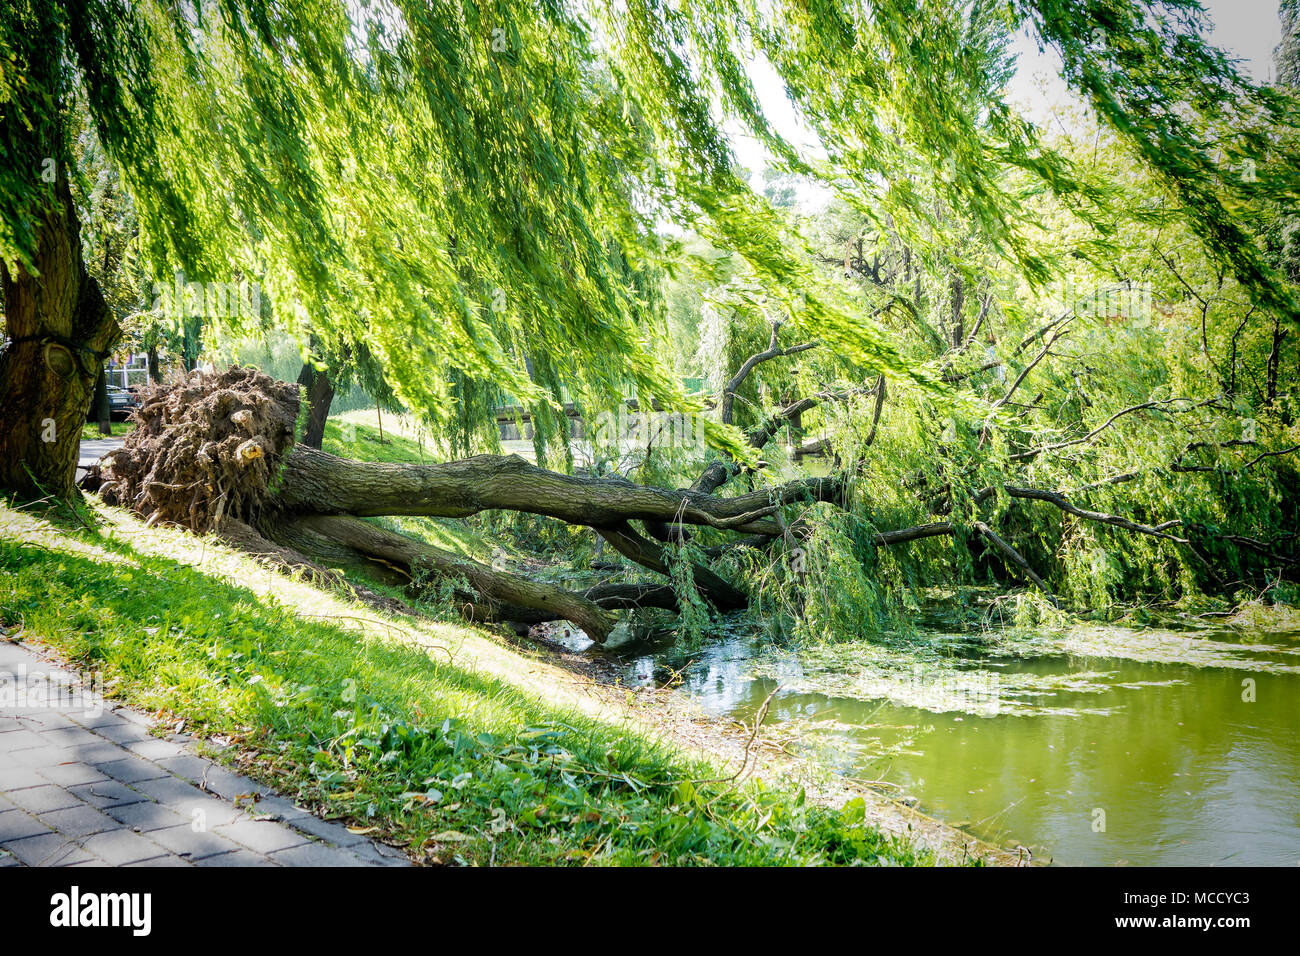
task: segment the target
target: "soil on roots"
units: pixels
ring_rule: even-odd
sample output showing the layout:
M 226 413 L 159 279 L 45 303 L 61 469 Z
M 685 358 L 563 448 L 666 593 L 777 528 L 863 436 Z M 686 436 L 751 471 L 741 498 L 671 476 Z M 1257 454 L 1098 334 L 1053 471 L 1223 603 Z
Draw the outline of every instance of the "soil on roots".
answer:
M 121 448 L 110 453 L 103 461 L 100 495 L 106 502 L 129 508 L 152 523 L 162 521 L 205 533 L 225 516 L 252 523 L 270 492 L 280 462 L 293 443 L 299 408 L 298 385 L 278 381 L 257 370 L 235 366 L 217 374 L 194 371 L 176 383 L 155 386 L 144 393 L 134 418 L 138 424 Z

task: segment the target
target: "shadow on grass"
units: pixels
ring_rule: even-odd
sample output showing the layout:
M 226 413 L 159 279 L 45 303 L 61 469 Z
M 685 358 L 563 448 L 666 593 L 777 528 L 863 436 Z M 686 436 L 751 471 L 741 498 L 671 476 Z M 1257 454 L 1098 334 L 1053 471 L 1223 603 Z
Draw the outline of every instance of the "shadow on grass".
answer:
M 418 647 L 401 645 L 370 628 L 364 634 L 328 621 L 308 619 L 289 606 L 174 559 L 138 552 L 122 541 L 86 533 L 65 537 L 70 549 L 53 549 L 0 537 L 0 619 L 41 637 L 79 665 L 102 672 L 106 685 L 131 704 L 184 717 L 198 732 L 230 735 L 254 762 L 241 768 L 331 815 L 345 816 L 440 861 L 490 862 L 703 862 L 765 864 L 788 862 L 918 862 L 912 850 L 860 825 L 854 816 L 806 806 L 794 793 L 751 787 L 741 790 L 708 782 L 718 772 L 640 736 L 557 708 L 507 682 L 442 662 Z M 70 550 L 75 541 L 104 549 L 94 556 Z

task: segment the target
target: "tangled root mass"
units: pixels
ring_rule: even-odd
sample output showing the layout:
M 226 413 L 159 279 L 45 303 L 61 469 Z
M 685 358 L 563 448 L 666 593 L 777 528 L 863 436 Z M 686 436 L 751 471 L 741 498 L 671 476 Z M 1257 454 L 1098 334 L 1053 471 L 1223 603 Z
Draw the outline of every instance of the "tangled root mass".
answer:
M 270 494 L 280 461 L 293 444 L 300 403 L 297 385 L 278 381 L 255 369 L 233 367 L 218 373 L 194 371 L 177 383 L 152 387 L 142 395 L 140 408 L 133 415 L 138 424 L 121 448 L 107 455 L 102 464 L 100 493 L 105 502 L 129 508 L 152 523 L 160 521 L 187 527 L 199 533 L 209 530 L 225 516 L 251 523 Z

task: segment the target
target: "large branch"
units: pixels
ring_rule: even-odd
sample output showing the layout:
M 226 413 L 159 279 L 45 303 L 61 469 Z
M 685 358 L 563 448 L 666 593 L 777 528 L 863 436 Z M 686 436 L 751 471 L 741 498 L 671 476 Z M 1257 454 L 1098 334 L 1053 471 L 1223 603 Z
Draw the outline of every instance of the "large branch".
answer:
M 778 345 L 778 338 L 782 323 L 774 320 L 771 324 L 770 342 L 767 349 L 748 357 L 735 374 L 724 386 L 721 399 L 721 422 L 725 424 L 733 424 L 735 395 L 748 376 L 758 364 L 805 351 L 817 347 L 819 342 L 811 342 L 782 349 Z
M 1039 455 L 1086 443 L 1111 426 L 1116 420 L 1125 415 L 1182 401 L 1192 401 L 1189 399 L 1175 398 L 1164 400 L 1151 400 L 1124 408 L 1114 413 L 1103 423 L 1082 437 L 1029 449 L 1009 456 L 1011 461 L 1018 461 L 1031 459 Z M 1204 406 L 1207 402 L 1201 402 L 1182 411 L 1190 411 Z
M 824 390 L 791 403 L 777 410 L 747 434 L 746 439 L 751 447 L 761 449 L 774 437 L 784 423 L 823 403 L 846 401 L 852 397 L 876 392 L 878 397 L 877 406 L 883 399 L 884 380 L 882 375 L 875 386 L 835 390 Z M 735 462 L 719 458 L 712 461 L 701 473 L 691 487 L 692 491 L 711 494 L 723 486 L 737 473 L 738 467 Z
M 1049 602 L 1059 609 L 1063 606 L 1052 593 L 1049 587 L 1033 569 L 1023 555 L 1003 539 L 988 525 L 982 521 L 975 521 L 973 525 L 979 534 L 992 544 L 1000 553 L 1012 563 L 1020 568 L 1026 575 L 1044 594 Z
M 365 559 L 403 572 L 415 583 L 426 572 L 454 579 L 463 579 L 478 597 L 476 604 L 486 604 L 490 610 L 506 607 L 525 608 L 537 613 L 528 617 L 532 620 L 569 620 L 597 642 L 604 642 L 615 622 L 615 618 L 591 600 L 539 581 L 496 570 L 473 560 L 387 530 L 356 518 L 337 516 L 280 518 L 267 525 L 277 539 L 300 551 L 330 557 L 338 556 L 340 547 Z
M 662 546 L 637 533 L 626 522 L 606 526 L 596 526 L 598 533 L 621 554 L 644 567 L 667 576 L 672 572 Z M 691 567 L 696 587 L 714 606 L 723 611 L 743 609 L 748 606 L 748 594 L 706 567 L 696 564 Z

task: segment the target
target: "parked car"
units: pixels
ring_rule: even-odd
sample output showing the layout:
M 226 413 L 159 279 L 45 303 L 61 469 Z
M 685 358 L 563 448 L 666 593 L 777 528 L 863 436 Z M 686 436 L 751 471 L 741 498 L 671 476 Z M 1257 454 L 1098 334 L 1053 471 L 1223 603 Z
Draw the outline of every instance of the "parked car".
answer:
M 115 420 L 124 420 L 141 404 L 136 392 L 118 386 L 108 385 L 107 389 L 110 408 L 110 419 Z M 97 410 L 93 401 L 86 420 L 92 422 L 97 421 Z

